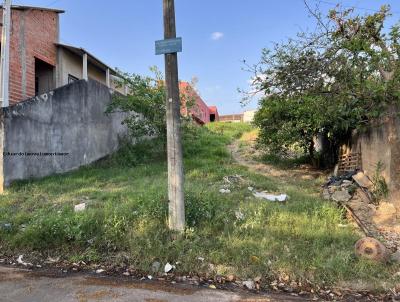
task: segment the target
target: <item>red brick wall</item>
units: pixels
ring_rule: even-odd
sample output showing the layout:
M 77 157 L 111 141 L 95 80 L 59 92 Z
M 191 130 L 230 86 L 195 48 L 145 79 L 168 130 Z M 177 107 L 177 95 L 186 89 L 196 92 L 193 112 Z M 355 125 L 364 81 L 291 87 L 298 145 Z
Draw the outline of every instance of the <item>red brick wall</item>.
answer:
M 58 16 L 57 12 L 36 10 L 24 10 L 12 9 L 12 24 L 10 48 L 10 104 L 14 104 L 25 99 L 35 95 L 35 57 L 53 66 L 56 66 L 56 55 L 57 49 L 54 43 L 58 43 Z M 25 74 L 26 82 L 24 86 L 23 79 Z M 2 11 L 0 11 L 0 18 L 2 18 Z

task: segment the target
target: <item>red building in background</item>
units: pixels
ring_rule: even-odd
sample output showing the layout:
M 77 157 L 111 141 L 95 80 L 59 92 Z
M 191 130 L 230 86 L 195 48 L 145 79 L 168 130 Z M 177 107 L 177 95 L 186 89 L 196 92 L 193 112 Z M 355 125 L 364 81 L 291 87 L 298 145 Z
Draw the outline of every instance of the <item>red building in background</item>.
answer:
M 216 106 L 209 106 L 210 114 L 210 122 L 218 122 L 220 119 L 220 117 Z
M 209 107 L 202 99 L 191 85 L 187 82 L 180 82 L 181 108 L 181 114 L 184 116 L 191 116 L 196 123 L 203 125 L 212 122 L 218 121 L 219 117 L 217 107 L 213 106 Z

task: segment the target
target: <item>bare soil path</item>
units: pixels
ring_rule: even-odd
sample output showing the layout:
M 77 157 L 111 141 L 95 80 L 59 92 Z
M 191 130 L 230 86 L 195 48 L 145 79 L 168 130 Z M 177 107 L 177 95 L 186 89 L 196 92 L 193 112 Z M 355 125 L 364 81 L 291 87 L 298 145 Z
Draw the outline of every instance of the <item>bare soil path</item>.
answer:
M 286 170 L 279 169 L 267 164 L 259 162 L 253 159 L 257 154 L 252 142 L 250 142 L 244 146 L 240 146 L 239 142 L 237 141 L 228 146 L 230 151 L 233 159 L 239 164 L 247 167 L 253 171 L 263 175 L 273 177 L 280 178 L 281 181 L 292 180 L 298 178 L 305 180 L 312 180 L 325 175 L 325 173 L 321 171 L 313 169 L 310 166 L 304 165 L 299 168 L 293 169 L 284 169 Z

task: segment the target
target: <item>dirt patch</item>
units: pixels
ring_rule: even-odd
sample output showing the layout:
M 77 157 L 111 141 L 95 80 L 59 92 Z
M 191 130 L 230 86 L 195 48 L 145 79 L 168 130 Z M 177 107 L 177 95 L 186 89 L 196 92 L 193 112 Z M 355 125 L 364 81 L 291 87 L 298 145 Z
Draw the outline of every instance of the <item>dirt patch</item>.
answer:
M 236 142 L 228 146 L 228 147 L 233 159 L 239 164 L 245 166 L 254 171 L 260 174 L 267 176 L 273 177 L 280 178 L 281 181 L 285 182 L 288 180 L 298 179 L 305 180 L 313 180 L 326 175 L 325 171 L 316 170 L 311 167 L 312 166 L 304 165 L 297 169 L 278 169 L 270 165 L 258 162 L 253 158 L 260 156 L 259 151 L 256 150 L 253 142 L 248 144 L 240 146 L 238 142 Z

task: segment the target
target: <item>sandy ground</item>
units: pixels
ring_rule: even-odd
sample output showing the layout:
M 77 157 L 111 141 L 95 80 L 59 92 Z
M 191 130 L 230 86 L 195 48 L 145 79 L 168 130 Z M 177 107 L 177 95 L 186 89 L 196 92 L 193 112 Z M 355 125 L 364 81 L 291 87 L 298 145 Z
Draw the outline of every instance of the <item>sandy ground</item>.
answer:
M 228 147 L 230 151 L 233 159 L 239 164 L 247 167 L 253 171 L 263 175 L 273 177 L 280 178 L 280 180 L 284 182 L 287 180 L 293 180 L 293 178 L 297 178 L 305 180 L 309 180 L 318 178 L 327 174 L 325 172 L 313 169 L 310 167 L 305 165 L 296 169 L 278 169 L 270 165 L 258 162 L 252 158 L 259 155 L 253 146 L 253 142 L 250 142 L 245 146 L 241 148 L 239 147 L 239 143 L 235 142 Z

